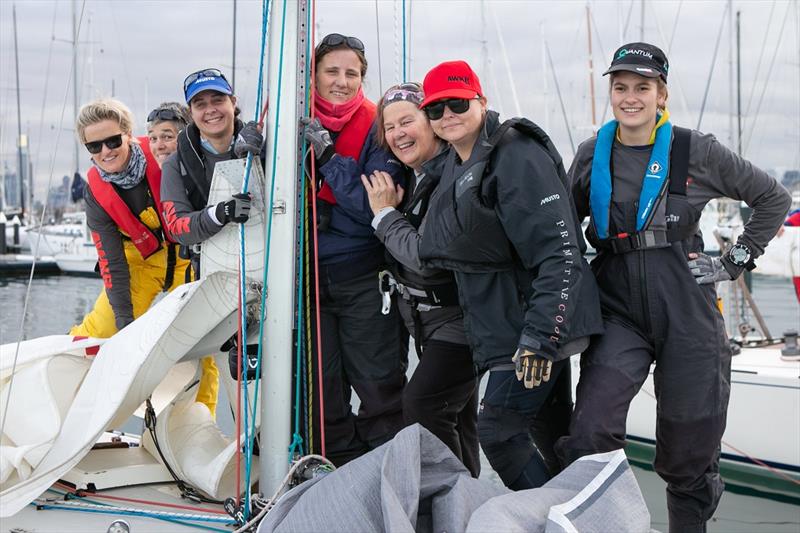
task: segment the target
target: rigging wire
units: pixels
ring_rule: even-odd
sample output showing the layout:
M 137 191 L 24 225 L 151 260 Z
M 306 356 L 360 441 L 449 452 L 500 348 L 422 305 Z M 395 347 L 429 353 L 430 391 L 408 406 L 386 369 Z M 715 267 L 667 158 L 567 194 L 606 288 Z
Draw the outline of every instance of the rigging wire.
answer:
M 756 87 L 760 72 L 767 43 L 767 39 L 766 38 L 762 40 L 761 49 L 757 63 L 749 98 L 744 113 L 744 117 L 748 117 L 750 112 L 753 97 L 756 91 Z M 776 0 L 773 0 L 768 18 L 767 26 L 764 35 L 770 35 L 771 27 L 776 4 Z
M 766 76 L 750 128 L 748 137 L 743 149 L 744 154 L 746 154 L 750 145 L 756 126 L 760 111 L 766 91 L 769 86 L 769 82 L 772 72 L 780 47 L 783 35 L 789 15 L 790 4 L 787 4 L 787 7 L 775 45 L 775 50 L 772 56 L 767 72 Z
M 725 8 L 723 12 L 714 50 L 712 57 L 712 61 L 700 111 L 698 121 L 695 130 L 700 130 L 706 104 L 713 76 L 714 69 L 716 64 L 716 60 L 723 31 L 725 24 L 725 16 L 730 8 L 730 4 L 726 2 Z
M 684 0 L 680 0 L 678 4 L 676 13 L 675 18 L 668 43 L 666 54 L 668 58 L 670 54 L 676 33 L 676 31 L 678 26 L 678 22 L 682 5 Z
M 381 47 L 381 37 L 379 15 L 379 7 L 378 0 L 374 0 L 375 12 L 376 36 L 377 47 L 378 63 L 378 75 L 379 87 L 382 89 L 384 86 L 382 80 L 382 66 L 381 59 L 382 61 Z
M 45 72 L 45 80 L 43 90 L 43 95 L 42 104 L 40 112 L 38 136 L 37 137 L 37 146 L 34 160 L 38 165 L 42 147 L 44 143 L 42 142 L 43 136 L 44 119 L 51 69 L 51 63 L 53 47 L 56 40 L 55 34 L 56 20 L 58 8 L 58 4 L 56 4 L 53 9 L 53 14 L 51 30 L 51 38 L 48 50 L 48 55 L 47 64 Z
M 2 417 L 0 421 L 0 435 L 3 435 L 8 412 L 21 343 L 23 341 L 25 320 L 30 300 L 32 282 L 37 262 L 42 233 L 38 232 L 35 244 L 32 248 L 33 257 L 26 287 L 25 295 L 22 312 L 20 316 L 20 325 L 10 373 L 10 377 Z M 62 104 L 62 108 L 56 137 L 55 146 L 58 146 L 62 131 L 64 116 L 72 78 L 75 74 L 70 63 Z M 50 168 L 46 191 L 52 186 L 56 155 L 55 149 L 51 155 Z M 77 39 L 81 29 L 86 2 L 83 0 L 75 34 Z M 39 224 L 43 226 L 47 211 L 47 203 L 44 204 Z

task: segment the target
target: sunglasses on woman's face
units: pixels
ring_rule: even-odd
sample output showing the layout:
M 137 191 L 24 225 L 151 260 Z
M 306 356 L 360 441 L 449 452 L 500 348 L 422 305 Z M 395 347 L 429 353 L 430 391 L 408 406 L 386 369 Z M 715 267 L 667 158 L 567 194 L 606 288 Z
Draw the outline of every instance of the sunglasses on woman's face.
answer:
M 122 133 L 120 133 L 101 140 L 88 142 L 84 144 L 90 154 L 97 154 L 101 152 L 104 144 L 108 148 L 113 150 L 118 148 L 123 144 Z
M 350 48 L 357 51 L 364 52 L 365 48 L 363 42 L 358 38 L 350 36 L 346 36 L 337 33 L 333 33 L 328 35 L 322 40 L 321 45 L 328 47 L 335 47 L 344 43 Z
M 463 114 L 470 108 L 470 99 L 456 98 L 450 98 L 452 99 L 441 100 L 433 103 L 427 106 L 423 109 L 427 117 L 431 120 L 439 120 L 443 116 L 445 107 L 449 108 L 454 114 Z

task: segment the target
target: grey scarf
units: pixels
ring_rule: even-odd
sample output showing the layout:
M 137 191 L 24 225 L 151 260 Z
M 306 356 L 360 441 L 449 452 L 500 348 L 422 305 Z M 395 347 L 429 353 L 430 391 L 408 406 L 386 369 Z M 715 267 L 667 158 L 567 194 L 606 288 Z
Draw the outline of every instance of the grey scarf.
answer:
M 112 183 L 124 189 L 131 189 L 140 183 L 145 176 L 146 160 L 142 149 L 137 142 L 130 142 L 130 158 L 127 166 L 121 173 L 107 173 L 95 164 L 103 181 Z

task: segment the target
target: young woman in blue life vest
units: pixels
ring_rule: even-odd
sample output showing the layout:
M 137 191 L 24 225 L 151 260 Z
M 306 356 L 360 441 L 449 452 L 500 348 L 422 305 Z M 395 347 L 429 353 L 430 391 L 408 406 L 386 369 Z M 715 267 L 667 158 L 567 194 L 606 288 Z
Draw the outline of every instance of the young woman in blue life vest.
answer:
M 543 457 L 552 456 L 552 437 L 565 432 L 570 414 L 568 358 L 588 346 L 590 336 L 603 332 L 595 280 L 582 256 L 585 246 L 566 187 L 566 178 L 560 156 L 545 133 L 529 120 L 518 118 L 501 123 L 497 113 L 489 110 L 478 76 L 465 61 L 449 61 L 430 69 L 423 83 L 425 98 L 421 106 L 437 136 L 449 143 L 438 185 L 430 197 L 425 226 L 418 247 L 422 266 L 453 271 L 464 319 L 464 326 L 478 372 L 490 372 L 478 416 L 478 431 L 482 450 L 504 483 L 513 490 L 542 486 L 553 473 Z M 562 396 L 553 393 L 566 383 L 567 401 L 543 429 L 538 417 Z
M 580 146 L 569 172 L 574 200 L 580 220 L 590 215 L 589 239 L 599 252 L 591 264 L 600 289 L 605 331 L 583 354 L 575 408 L 569 434 L 557 444 L 559 454 L 566 464 L 584 455 L 623 448 L 628 407 L 649 373 L 651 363 L 655 363 L 654 381 L 657 400 L 656 470 L 666 482 L 670 532 L 704 532 L 724 490 L 718 463 L 730 389 L 731 352 L 716 297 L 715 282 L 735 279 L 746 269 L 750 269 L 782 223 L 790 202 L 789 194 L 772 178 L 722 145 L 711 135 L 673 126 L 666 106 L 668 63 L 663 51 L 648 43 L 631 43 L 617 49 L 609 69 L 611 106 L 615 118 Z M 697 225 L 703 207 L 713 198 L 741 199 L 753 208 L 753 215 L 735 245 L 718 258 L 703 254 L 703 241 Z
M 333 33 L 325 36 L 314 51 L 314 120 L 304 119 L 304 136 L 314 150 L 315 176 L 321 183 L 317 199 L 318 225 L 316 239 L 318 249 L 323 391 L 326 455 L 338 466 L 391 439 L 402 426 L 401 395 L 406 381 L 407 345 L 395 303 L 391 304 L 386 315 L 382 313 L 382 300 L 377 288 L 378 274 L 385 265 L 384 247 L 375 237 L 371 226 L 372 214 L 360 176 L 381 170 L 401 179 L 402 168 L 389 151 L 378 144 L 374 136 L 376 106 L 364 96 L 362 85 L 368 67 L 363 44 L 358 38 Z M 353 389 L 361 400 L 358 414 L 354 415 L 350 402 Z M 312 449 L 320 450 L 320 442 L 311 443 Z
M 90 153 L 94 166 L 88 172 L 88 186 L 85 190 L 87 223 L 98 251 L 100 271 L 105 285 L 94 306 L 81 323 L 70 330 L 71 335 L 104 338 L 110 337 L 145 312 L 160 292 L 171 290 L 184 282 L 189 262 L 178 257 L 175 243 L 163 218 L 160 196 L 161 164 L 167 155 L 175 150 L 175 143 L 170 143 L 187 124 L 187 112 L 180 104 L 166 103 L 153 110 L 148 117 L 148 137 L 132 137 L 133 115 L 123 103 L 112 99 L 103 99 L 84 105 L 77 119 L 77 133 Z M 218 373 L 212 357 L 202 359 L 202 374 L 196 399 L 207 406 L 214 416 L 217 402 Z
M 371 177 L 361 176 L 375 217 L 372 224 L 378 238 L 385 246 L 393 260 L 382 274 L 383 290 L 386 294 L 396 293 L 399 311 L 414 340 L 419 362 L 403 392 L 403 416 L 406 424 L 420 423 L 445 443 L 476 478 L 480 472 L 479 445 L 477 429 L 477 377 L 464 329 L 463 316 L 452 271 L 422 268 L 419 257 L 419 241 L 425 226 L 429 200 L 439 181 L 447 144 L 434 134 L 428 119 L 419 106 L 424 97 L 421 84 L 409 82 L 389 88 L 378 103 L 376 140 L 395 155 L 405 166 L 407 190 L 396 186 L 388 173 L 377 170 Z

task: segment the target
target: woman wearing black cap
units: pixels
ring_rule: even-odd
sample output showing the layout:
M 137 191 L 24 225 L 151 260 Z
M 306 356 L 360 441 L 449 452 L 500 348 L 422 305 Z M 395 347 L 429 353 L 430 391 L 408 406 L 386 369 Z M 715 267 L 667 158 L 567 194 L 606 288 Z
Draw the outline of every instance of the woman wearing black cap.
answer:
M 551 475 L 541 455 L 552 456 L 548 445 L 537 449 L 533 442 L 540 443 L 569 422 L 570 400 L 548 429 L 538 425 L 537 415 L 554 400 L 553 390 L 564 386 L 569 393 L 568 357 L 586 348 L 590 335 L 602 332 L 597 289 L 582 254 L 585 247 L 565 185 L 566 178 L 559 155 L 545 133 L 527 119 L 513 119 L 501 124 L 497 113 L 489 110 L 477 76 L 464 61 L 452 61 L 435 66 L 424 78 L 425 99 L 421 104 L 436 134 L 450 144 L 439 184 L 430 200 L 426 227 L 419 244 L 423 266 L 454 270 L 465 326 L 478 370 L 491 371 L 479 415 L 479 437 L 484 453 L 505 484 L 514 490 L 541 486 Z
M 611 104 L 615 119 L 581 145 L 570 169 L 572 191 L 579 218 L 592 217 L 587 236 L 599 252 L 592 265 L 599 286 L 606 332 L 584 352 L 570 436 L 558 443 L 559 454 L 568 463 L 583 455 L 623 448 L 627 410 L 648 374 L 651 363 L 655 362 L 654 380 L 658 406 L 655 469 L 666 482 L 670 532 L 704 531 L 724 490 L 718 467 L 720 441 L 724 430 L 729 393 L 731 352 L 716 297 L 715 282 L 735 279 L 746 269 L 750 269 L 780 226 L 791 202 L 788 193 L 775 180 L 723 146 L 711 135 L 672 126 L 666 106 L 668 62 L 661 49 L 646 43 L 632 43 L 617 49 L 609 69 Z M 718 259 L 703 254 L 703 242 L 697 225 L 702 209 L 710 199 L 726 197 L 747 202 L 755 210 L 738 241 Z
M 378 274 L 385 262 L 383 245 L 375 238 L 371 225 L 372 213 L 360 177 L 381 169 L 396 178 L 402 175 L 402 168 L 389 151 L 377 144 L 374 133 L 376 106 L 365 97 L 361 84 L 368 68 L 363 44 L 358 38 L 329 33 L 316 47 L 314 58 L 314 120 L 304 119 L 304 135 L 314 149 L 316 176 L 321 182 L 318 197 L 318 247 L 323 386 L 326 454 L 335 464 L 340 465 L 391 439 L 402 426 L 401 395 L 406 381 L 407 345 L 401 335 L 403 327 L 392 302 L 382 314 L 382 300 L 377 288 Z M 361 401 L 358 415 L 354 416 L 350 403 L 352 386 Z M 319 450 L 319 443 L 312 443 L 313 449 Z

